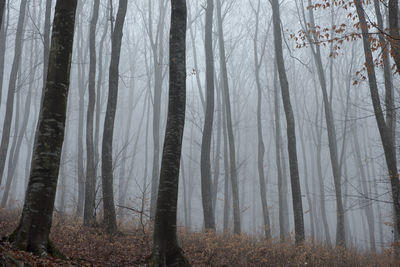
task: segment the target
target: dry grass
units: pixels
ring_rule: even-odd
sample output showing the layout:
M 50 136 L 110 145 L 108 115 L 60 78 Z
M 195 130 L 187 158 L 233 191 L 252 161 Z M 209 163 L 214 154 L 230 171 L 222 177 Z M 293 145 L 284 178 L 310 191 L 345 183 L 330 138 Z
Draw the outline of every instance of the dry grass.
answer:
M 193 266 L 400 266 L 400 261 L 391 256 L 389 251 L 384 254 L 365 254 L 350 250 L 338 249 L 330 249 L 321 245 L 313 245 L 307 242 L 301 247 L 294 247 L 290 242 L 283 244 L 277 242 L 259 240 L 243 234 L 239 236 L 210 233 L 194 233 L 183 230 L 179 234 L 179 238 L 186 255 L 189 259 Z M 40 259 L 29 254 L 14 250 L 7 242 L 3 242 L 0 248 L 0 267 L 4 258 L 10 257 L 20 262 L 26 262 L 33 266 L 69 266 L 73 265 L 84 266 L 145 266 L 151 251 L 151 235 L 149 230 L 128 225 L 121 226 L 121 234 L 113 237 L 108 236 L 98 229 L 92 229 L 81 226 L 81 222 L 75 218 L 55 216 L 52 231 L 51 238 L 54 243 L 70 260 L 66 261 L 51 259 Z M 4 211 L 0 212 L 0 236 L 6 236 L 13 230 L 17 223 L 19 211 Z M 8 265 L 13 265 L 12 260 L 8 260 Z

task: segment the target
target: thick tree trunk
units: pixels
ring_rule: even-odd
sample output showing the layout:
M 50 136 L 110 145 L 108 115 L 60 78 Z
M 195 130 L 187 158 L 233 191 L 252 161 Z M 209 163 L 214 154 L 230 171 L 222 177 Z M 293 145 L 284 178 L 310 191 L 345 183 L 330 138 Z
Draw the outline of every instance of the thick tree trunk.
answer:
M 233 204 L 233 208 L 234 234 L 240 234 L 241 230 L 240 213 L 239 195 L 237 171 L 236 166 L 236 155 L 235 142 L 233 133 L 232 116 L 230 98 L 229 86 L 227 68 L 226 62 L 227 64 L 225 49 L 223 26 L 221 7 L 221 0 L 217 0 L 217 15 L 219 39 L 220 64 L 222 74 L 223 82 L 223 95 L 225 103 L 225 110 L 227 130 L 229 145 L 229 154 L 230 174 L 232 190 Z
M 212 199 L 210 153 L 212 133 L 214 114 L 214 59 L 212 47 L 212 35 L 213 13 L 214 7 L 213 0 L 207 0 L 205 31 L 205 43 L 206 65 L 206 107 L 201 149 L 201 187 L 203 211 L 205 227 L 207 229 L 215 230 L 215 220 Z
M 52 219 L 58 176 L 61 153 L 64 135 L 67 102 L 69 87 L 69 81 L 74 33 L 75 13 L 77 4 L 77 0 L 66 1 L 58 0 L 56 6 L 53 27 L 52 40 L 50 53 L 46 87 L 44 88 L 43 97 L 37 128 L 29 182 L 22 214 L 18 227 L 12 236 L 16 244 L 19 248 L 33 252 L 40 255 L 47 254 L 50 246 L 49 239 L 49 235 Z
M 0 146 L 0 184 L 1 186 L 6 161 L 10 138 L 11 127 L 14 108 L 14 99 L 15 95 L 17 78 L 20 65 L 23 46 L 24 41 L 23 38 L 24 32 L 23 32 L 25 20 L 25 12 L 27 4 L 27 1 L 22 1 L 21 0 L 15 41 L 15 48 L 14 57 L 11 69 L 7 98 L 5 116 L 4 118 L 2 136 Z
M 90 23 L 89 38 L 89 52 L 90 56 L 89 71 L 89 82 L 88 91 L 89 95 L 87 112 L 86 131 L 86 143 L 87 149 L 86 168 L 85 191 L 84 220 L 84 224 L 88 226 L 93 226 L 95 223 L 94 211 L 95 207 L 93 204 L 95 201 L 96 172 L 94 154 L 93 129 L 94 112 L 95 108 L 96 92 L 96 83 L 95 85 L 96 77 L 96 27 L 98 19 L 100 0 L 95 0 L 93 3 L 93 7 L 92 18 Z
M 160 175 L 160 180 L 154 225 L 153 246 L 153 253 L 150 266 L 190 266 L 178 244 L 177 233 L 177 204 L 179 180 L 179 174 L 183 134 L 185 119 L 186 91 L 186 39 L 187 13 L 185 0 L 172 0 L 171 5 L 170 51 L 170 59 L 169 63 L 170 69 L 169 76 L 170 82 L 168 112 L 167 122 L 165 134 L 164 145 Z
M 355 2 L 362 32 L 364 51 L 368 75 L 370 91 L 375 115 L 383 147 L 391 184 L 393 204 L 394 208 L 394 224 L 395 232 L 400 232 L 400 185 L 395 152 L 394 141 L 392 138 L 392 129 L 390 129 L 385 121 L 382 109 L 380 102 L 380 98 L 376 80 L 375 68 L 369 39 L 368 27 L 361 0 L 355 0 Z M 400 241 L 397 236 L 396 242 Z
M 271 1 L 273 12 L 273 23 L 275 46 L 276 59 L 281 87 L 282 98 L 286 116 L 287 124 L 288 152 L 289 156 L 291 183 L 295 230 L 295 236 L 296 244 L 299 244 L 303 242 L 305 238 L 304 233 L 304 225 L 302 201 L 298 166 L 296 142 L 295 127 L 295 123 L 292 106 L 290 101 L 289 86 L 288 80 L 286 74 L 282 48 L 282 36 L 280 22 L 279 0 L 273 0 Z
M 127 9 L 127 0 L 120 0 L 116 20 L 115 27 L 112 32 L 112 44 L 111 59 L 109 73 L 109 90 L 107 106 L 105 117 L 102 147 L 102 182 L 103 196 L 104 218 L 104 224 L 106 232 L 111 233 L 115 233 L 117 229 L 116 222 L 116 218 L 114 202 L 113 181 L 112 148 L 114 129 L 114 124 L 117 104 L 118 94 L 119 70 L 119 65 L 122 40 L 123 30 Z

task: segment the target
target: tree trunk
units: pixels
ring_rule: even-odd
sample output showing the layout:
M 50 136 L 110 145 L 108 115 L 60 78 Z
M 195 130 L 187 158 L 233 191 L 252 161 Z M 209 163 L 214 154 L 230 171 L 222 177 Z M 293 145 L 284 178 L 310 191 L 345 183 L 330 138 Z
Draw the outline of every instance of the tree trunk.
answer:
M 368 75 L 369 84 L 372 102 L 373 104 L 374 112 L 378 127 L 382 143 L 390 179 L 391 185 L 394 210 L 394 224 L 395 232 L 400 232 L 400 187 L 399 176 L 397 168 L 396 156 L 394 144 L 394 140 L 392 138 L 391 130 L 385 121 L 382 109 L 380 102 L 380 98 L 376 80 L 375 68 L 369 39 L 368 27 L 364 13 L 364 11 L 361 0 L 355 0 L 358 15 L 362 32 L 364 51 Z M 398 235 L 394 242 L 400 241 Z
M 112 148 L 114 129 L 114 124 L 118 95 L 119 67 L 120 55 L 122 42 L 123 28 L 127 10 L 127 0 L 120 0 L 116 20 L 115 26 L 112 32 L 112 44 L 111 59 L 109 73 L 109 90 L 107 106 L 105 117 L 102 147 L 102 182 L 103 196 L 104 218 L 105 230 L 109 233 L 115 233 L 117 229 L 116 222 L 116 218 L 114 202 L 113 183 Z
M 65 1 L 58 0 L 56 5 L 53 26 L 52 40 L 49 61 L 49 65 L 46 86 L 43 93 L 43 101 L 41 106 L 36 135 L 29 182 L 22 214 L 18 227 L 12 235 L 16 244 L 20 249 L 27 250 L 39 255 L 44 255 L 48 252 L 55 252 L 50 250 L 49 234 L 52 221 L 52 216 L 56 191 L 61 153 L 64 135 L 67 102 L 69 87 L 69 80 L 74 32 L 75 14 L 77 4 L 77 0 Z
M 391 45 L 392 51 L 392 55 L 394 59 L 398 71 L 400 72 L 400 39 L 399 18 L 399 14 L 398 16 L 399 11 L 398 0 L 389 0 L 388 4 L 389 16 L 389 35 L 390 33 L 389 41 Z
M 44 47 L 43 52 L 43 87 L 46 85 L 48 65 L 49 61 L 50 40 L 51 26 L 51 16 L 52 0 L 46 0 L 45 18 L 43 34 L 43 43 Z
M 5 55 L 6 49 L 6 45 L 7 33 L 9 22 L 9 3 L 7 3 L 7 16 L 5 19 L 4 15 L 5 11 L 3 10 L 2 22 L 1 20 L 0 22 L 1 26 L 0 31 L 0 104 L 2 101 L 2 96 L 4 72 Z M 0 0 L 4 2 L 5 5 L 5 0 Z
M 190 266 L 178 244 L 177 235 L 177 204 L 179 180 L 179 174 L 183 134 L 185 119 L 186 91 L 186 39 L 187 13 L 185 0 L 173 0 L 171 4 L 170 52 L 170 59 L 169 63 L 170 69 L 169 75 L 170 83 L 167 123 L 165 134 L 164 145 L 160 175 L 160 181 L 157 202 L 154 226 L 153 245 L 153 253 L 150 266 Z
M 93 130 L 94 110 L 95 108 L 96 92 L 96 29 L 99 13 L 99 7 L 100 3 L 99 0 L 95 0 L 93 3 L 93 9 L 89 33 L 89 52 L 90 56 L 89 71 L 89 82 L 88 91 L 89 95 L 87 112 L 86 131 L 86 143 L 87 149 L 86 168 L 85 191 L 84 220 L 84 224 L 88 226 L 93 226 L 95 223 L 94 208 L 96 207 L 92 204 L 95 203 L 96 172 L 94 154 Z
M 77 145 L 77 167 L 78 189 L 77 215 L 82 216 L 84 211 L 85 195 L 85 183 L 84 166 L 83 153 L 84 145 L 83 141 L 84 121 L 84 111 L 85 79 L 85 69 L 83 65 L 87 57 L 87 51 L 86 46 L 83 45 L 83 41 L 84 39 L 82 31 L 82 23 L 81 21 L 77 23 L 78 37 L 78 43 L 80 43 L 77 54 L 79 63 L 78 66 L 78 83 L 79 91 L 78 89 L 79 98 L 78 117 L 77 138 L 78 136 Z M 82 20 L 82 16 L 80 13 L 77 17 L 81 20 Z M 95 202 L 91 205 L 95 206 Z M 77 10 L 79 11 L 79 7 Z
M 30 113 L 31 115 L 31 107 L 33 86 L 37 68 L 38 60 L 38 54 L 30 54 L 30 62 L 31 70 L 29 76 L 29 82 L 28 91 L 25 102 L 25 107 L 24 114 L 22 119 L 22 123 L 19 127 L 19 124 L 16 118 L 14 125 L 15 131 L 14 139 L 12 147 L 15 148 L 10 150 L 7 172 L 7 178 L 6 187 L 2 197 L 1 206 L 3 208 L 6 206 L 8 198 L 11 183 L 14 177 L 18 162 L 23 139 L 25 135 L 28 124 Z M 28 51 L 33 51 L 38 46 L 34 45 L 32 41 Z M 17 103 L 16 112 L 18 113 L 20 108 L 19 107 L 20 99 Z M 18 75 L 19 85 L 21 87 L 21 82 L 20 75 Z M 18 90 L 17 94 L 21 94 L 20 90 Z M 13 153 L 10 152 L 13 151 Z
M 336 245 L 344 246 L 346 245 L 345 238 L 344 212 L 342 199 L 341 182 L 341 171 L 339 163 L 336 132 L 331 105 L 332 104 L 329 99 L 326 79 L 321 56 L 320 45 L 316 45 L 314 46 L 310 46 L 317 70 L 318 75 L 323 97 L 323 100 L 328 137 L 330 156 L 336 196 L 336 204 L 337 208 L 336 212 L 337 218 L 336 241 Z M 315 22 L 313 8 L 309 8 L 310 26 L 313 31 L 315 28 Z M 318 42 L 318 38 L 315 34 L 308 37 L 312 44 Z M 309 6 L 311 6 L 311 0 L 308 0 Z
M 206 71 L 206 107 L 201 149 L 201 187 L 203 210 L 205 227 L 206 229 L 215 230 L 215 220 L 212 199 L 210 153 L 212 133 L 214 114 L 214 62 L 212 46 L 212 37 L 213 13 L 214 7 L 213 0 L 208 0 L 207 3 L 206 13 L 205 36 Z
M 279 0 L 273 0 L 271 1 L 273 12 L 273 21 L 275 50 L 279 76 L 281 87 L 282 98 L 286 116 L 287 124 L 288 152 L 289 156 L 291 183 L 295 230 L 295 236 L 296 244 L 299 244 L 303 242 L 305 238 L 304 233 L 304 225 L 302 201 L 298 166 L 295 127 L 295 122 L 290 99 L 288 79 L 287 80 L 282 48 L 282 36 L 280 22 Z
M 150 210 L 150 216 L 153 221 L 156 208 L 158 186 L 159 182 L 160 166 L 159 162 L 160 160 L 160 131 L 161 109 L 162 83 L 164 78 L 163 74 L 164 60 L 164 22 L 166 5 L 168 1 L 164 0 L 159 1 L 161 12 L 157 25 L 156 33 L 157 37 L 154 41 L 153 31 L 150 31 L 150 41 L 153 55 L 154 77 L 153 119 L 153 156 L 152 179 L 151 189 Z M 152 29 L 152 1 L 149 1 L 149 29 Z
M 233 133 L 232 118 L 229 87 L 228 78 L 227 67 L 226 62 L 227 64 L 225 49 L 223 26 L 221 7 L 221 0 L 217 0 L 217 15 L 219 39 L 220 64 L 222 74 L 223 82 L 223 95 L 225 103 L 225 110 L 229 147 L 230 173 L 232 190 L 233 204 L 233 208 L 234 234 L 240 234 L 241 230 L 240 213 L 239 196 L 238 181 L 236 165 L 236 155 L 235 142 Z
M 3 27 L 3 18 L 5 7 L 6 0 L 0 0 L 0 31 Z
M 14 57 L 11 69 L 7 98 L 5 116 L 4 118 L 2 135 L 0 147 L 0 184 L 1 186 L 8 151 L 11 127 L 14 108 L 14 102 L 15 92 L 17 88 L 17 78 L 20 66 L 22 52 L 24 40 L 23 38 L 24 34 L 23 30 L 25 21 L 25 12 L 27 4 L 27 1 L 22 1 L 21 0 L 15 41 L 15 48 Z
M 253 51 L 254 57 L 255 73 L 257 92 L 257 132 L 258 144 L 257 163 L 259 179 L 260 187 L 260 193 L 262 208 L 264 231 L 266 239 L 271 239 L 271 233 L 269 215 L 267 200 L 266 185 L 265 181 L 264 166 L 264 160 L 265 148 L 263 139 L 262 124 L 261 111 L 262 113 L 262 91 L 260 77 L 260 69 L 265 49 L 265 45 L 263 45 L 263 50 L 261 55 L 259 57 L 258 50 L 259 21 L 260 5 L 262 1 L 258 0 L 257 8 L 255 12 L 255 18 L 256 22 L 255 29 L 255 35 L 253 39 Z
M 274 74 L 274 104 L 275 126 L 275 140 L 276 162 L 277 169 L 278 187 L 278 205 L 279 209 L 278 213 L 279 221 L 280 237 L 280 241 L 283 242 L 289 232 L 289 222 L 287 196 L 286 176 L 282 172 L 282 168 L 281 164 L 283 160 L 282 150 L 283 142 L 281 135 L 280 115 L 278 85 L 277 68 L 275 63 Z

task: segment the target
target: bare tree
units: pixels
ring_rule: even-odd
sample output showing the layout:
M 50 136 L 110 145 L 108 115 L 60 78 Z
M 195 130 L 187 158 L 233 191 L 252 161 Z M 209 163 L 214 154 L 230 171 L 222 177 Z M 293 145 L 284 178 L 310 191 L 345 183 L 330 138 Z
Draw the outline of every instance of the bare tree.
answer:
M 215 220 L 212 199 L 211 176 L 210 156 L 210 152 L 212 133 L 214 114 L 214 63 L 212 35 L 213 15 L 214 5 L 213 0 L 208 0 L 207 2 L 205 32 L 205 43 L 206 65 L 206 107 L 201 149 L 201 187 L 205 229 L 215 229 Z
M 291 182 L 293 207 L 295 230 L 295 236 L 296 244 L 299 244 L 305 240 L 304 231 L 304 225 L 302 201 L 298 166 L 295 127 L 295 121 L 289 93 L 289 85 L 286 73 L 282 48 L 282 35 L 280 23 L 280 19 L 279 0 L 270 0 L 273 12 L 273 22 L 275 51 L 281 89 L 283 103 L 286 116 L 287 126 L 288 151 L 289 157 Z
M 267 200 L 266 191 L 266 187 L 264 169 L 264 161 L 265 147 L 263 139 L 262 124 L 262 89 L 260 77 L 260 68 L 262 64 L 265 51 L 266 43 L 266 37 L 262 44 L 262 48 L 261 55 L 259 55 L 258 49 L 259 25 L 261 0 L 258 0 L 256 9 L 252 6 L 255 16 L 255 31 L 253 41 L 253 53 L 254 57 L 255 73 L 257 92 L 257 128 L 258 148 L 258 152 L 257 156 L 258 160 L 257 164 L 259 177 L 260 188 L 260 192 L 262 208 L 265 235 L 267 239 L 271 238 L 271 233 Z
M 186 89 L 186 35 L 187 17 L 186 0 L 173 0 L 171 4 L 170 52 L 170 68 L 169 75 L 170 83 L 167 124 L 165 134 L 164 146 L 162 160 L 156 212 L 155 216 L 153 242 L 153 253 L 150 266 L 190 266 L 181 249 L 178 245 L 176 219 L 180 164 L 183 134 L 185 119 Z
M 241 230 L 240 215 L 239 194 L 238 183 L 238 178 L 236 164 L 236 155 L 234 135 L 233 134 L 232 117 L 229 87 L 227 68 L 227 62 L 226 57 L 224 37 L 223 26 L 223 21 L 221 7 L 221 0 L 217 0 L 217 12 L 218 30 L 219 42 L 220 66 L 222 74 L 223 84 L 223 94 L 225 110 L 226 122 L 229 147 L 229 156 L 230 174 L 232 190 L 233 204 L 234 228 L 234 234 L 240 234 Z
M 9 145 L 11 128 L 12 120 L 14 109 L 14 104 L 15 92 L 17 88 L 17 78 L 20 66 L 23 47 L 24 26 L 25 22 L 25 14 L 27 3 L 27 1 L 22 1 L 21 0 L 15 41 L 15 49 L 13 62 L 12 64 L 7 95 L 6 109 L 4 118 L 2 136 L 0 146 L 0 186 L 2 181 L 7 155 Z
M 95 204 L 96 181 L 96 177 L 95 156 L 94 152 L 93 129 L 94 112 L 95 108 L 96 92 L 96 29 L 99 13 L 100 0 L 94 0 L 93 5 L 92 18 L 91 18 L 89 34 L 89 51 L 90 55 L 89 72 L 89 82 L 88 91 L 89 95 L 87 112 L 86 131 L 86 141 L 87 151 L 86 168 L 85 191 L 84 220 L 84 225 L 91 226 L 95 224 L 95 216 L 94 211 L 95 207 L 94 202 Z
M 392 135 L 392 131 L 388 126 L 388 120 L 385 121 L 380 101 L 380 98 L 376 80 L 375 68 L 371 46 L 369 40 L 369 35 L 367 22 L 365 16 L 363 5 L 361 0 L 355 0 L 355 3 L 362 33 L 364 51 L 368 76 L 370 91 L 374 112 L 380 135 L 382 143 L 390 179 L 391 185 L 393 203 L 395 215 L 394 216 L 394 223 L 395 231 L 400 232 L 400 186 L 394 142 Z M 400 240 L 394 240 L 397 242 Z
M 109 233 L 113 233 L 117 230 L 113 188 L 113 173 L 112 148 L 115 116 L 118 96 L 119 70 L 119 65 L 122 40 L 123 30 L 127 9 L 127 0 L 120 0 L 114 29 L 112 31 L 112 44 L 111 59 L 109 73 L 109 90 L 107 106 L 104 124 L 104 129 L 102 147 L 102 182 L 103 196 L 104 218 L 105 230 Z
M 66 111 L 69 86 L 69 81 L 74 33 L 75 13 L 77 4 L 77 0 L 67 1 L 58 0 L 55 9 L 49 64 L 46 86 L 43 92 L 43 98 L 37 127 L 28 188 L 26 194 L 22 215 L 18 226 L 12 235 L 12 238 L 20 249 L 27 250 L 39 255 L 44 255 L 55 252 L 49 242 L 49 234 L 52 221 L 52 216 L 54 205 L 62 146 L 64 138 Z

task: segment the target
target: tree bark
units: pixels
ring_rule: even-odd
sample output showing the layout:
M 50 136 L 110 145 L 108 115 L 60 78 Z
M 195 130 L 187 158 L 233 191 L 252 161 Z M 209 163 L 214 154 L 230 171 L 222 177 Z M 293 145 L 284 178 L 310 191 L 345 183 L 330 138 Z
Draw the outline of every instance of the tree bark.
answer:
M 215 230 L 215 221 L 212 198 L 211 178 L 210 153 L 212 133 L 214 114 L 214 62 L 212 37 L 213 15 L 214 5 L 213 0 L 207 0 L 205 31 L 205 44 L 206 66 L 206 107 L 201 149 L 201 187 L 203 211 L 205 227 L 206 229 Z
M 46 86 L 43 93 L 43 101 L 41 106 L 36 135 L 29 182 L 22 214 L 18 227 L 12 235 L 16 244 L 20 249 L 27 250 L 39 255 L 47 254 L 50 250 L 49 235 L 52 219 L 58 176 L 61 153 L 64 137 L 66 110 L 69 87 L 69 81 L 74 31 L 75 15 L 77 0 L 66 1 L 58 0 L 56 5 L 53 26 L 52 38 Z
M 104 224 L 106 232 L 111 233 L 115 233 L 117 229 L 114 201 L 113 183 L 112 148 L 115 116 L 117 104 L 118 94 L 119 70 L 119 65 L 122 40 L 123 30 L 127 9 L 127 0 L 120 0 L 116 20 L 115 26 L 112 32 L 112 44 L 111 59 L 109 73 L 109 90 L 107 106 L 105 117 L 102 147 L 102 182 L 103 196 L 104 218 Z
M 179 246 L 177 238 L 177 204 L 179 180 L 179 174 L 183 134 L 185 119 L 186 91 L 186 35 L 187 17 L 186 0 L 171 0 L 171 7 L 170 49 L 169 71 L 170 87 L 169 94 L 168 113 L 160 175 L 160 181 L 157 202 L 154 226 L 153 245 L 153 253 L 150 264 L 152 266 L 190 266 L 187 260 L 184 256 L 182 250 Z

